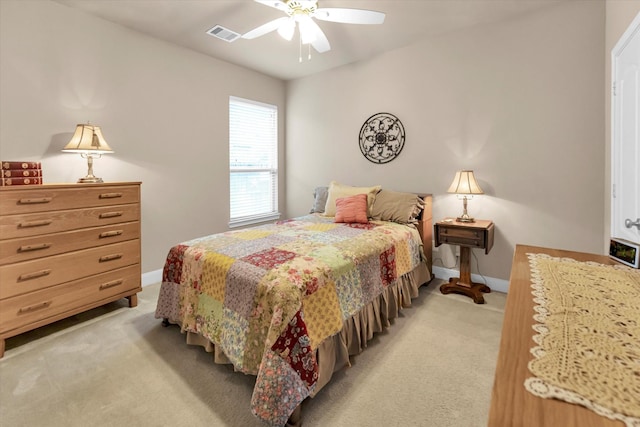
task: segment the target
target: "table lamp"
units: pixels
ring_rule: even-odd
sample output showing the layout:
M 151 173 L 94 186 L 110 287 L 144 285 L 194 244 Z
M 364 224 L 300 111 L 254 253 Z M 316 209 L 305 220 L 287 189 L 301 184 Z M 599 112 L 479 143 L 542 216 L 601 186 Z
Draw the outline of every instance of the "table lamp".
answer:
M 471 223 L 475 222 L 474 218 L 470 217 L 467 212 L 467 200 L 472 198 L 474 194 L 484 194 L 477 182 L 475 178 L 472 170 L 463 170 L 457 172 L 451 185 L 448 190 L 448 193 L 452 193 L 457 194 L 459 198 L 462 198 L 463 202 L 463 213 L 460 217 L 456 218 L 456 222 Z
M 85 177 L 78 179 L 77 183 L 99 183 L 103 182 L 102 178 L 94 176 L 93 171 L 93 158 L 100 158 L 102 154 L 109 153 L 113 153 L 113 151 L 104 139 L 100 127 L 87 123 L 89 124 L 78 124 L 71 140 L 62 150 L 64 152 L 73 152 L 80 153 L 82 157 L 87 159 L 88 165 L 88 171 Z

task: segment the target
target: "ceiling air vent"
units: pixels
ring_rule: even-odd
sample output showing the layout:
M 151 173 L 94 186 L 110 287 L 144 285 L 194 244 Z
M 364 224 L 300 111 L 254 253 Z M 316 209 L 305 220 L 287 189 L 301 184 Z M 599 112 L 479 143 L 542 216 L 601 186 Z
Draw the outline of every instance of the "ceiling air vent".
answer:
M 232 42 L 239 38 L 241 35 L 237 33 L 219 25 L 217 25 L 207 31 L 207 34 L 223 40 L 227 42 Z

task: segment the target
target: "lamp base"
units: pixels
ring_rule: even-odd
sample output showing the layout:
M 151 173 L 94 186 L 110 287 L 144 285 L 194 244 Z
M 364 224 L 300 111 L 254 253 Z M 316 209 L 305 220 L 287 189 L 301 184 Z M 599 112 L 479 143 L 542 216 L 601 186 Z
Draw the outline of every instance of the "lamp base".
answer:
M 465 213 L 461 216 L 456 218 L 456 222 L 468 223 L 472 223 L 476 220 Z
M 88 176 L 78 179 L 77 183 L 102 183 L 104 179 L 93 176 Z
M 474 218 L 470 217 L 467 212 L 467 201 L 470 196 L 464 195 L 463 198 L 463 213 L 460 217 L 456 218 L 456 222 L 468 223 L 472 223 L 475 222 Z
M 85 177 L 78 179 L 77 183 L 101 183 L 103 182 L 102 178 L 99 178 L 93 175 L 93 162 L 94 156 L 100 157 L 100 154 L 90 153 L 83 153 L 82 156 L 87 158 L 87 165 L 88 167 L 87 174 Z

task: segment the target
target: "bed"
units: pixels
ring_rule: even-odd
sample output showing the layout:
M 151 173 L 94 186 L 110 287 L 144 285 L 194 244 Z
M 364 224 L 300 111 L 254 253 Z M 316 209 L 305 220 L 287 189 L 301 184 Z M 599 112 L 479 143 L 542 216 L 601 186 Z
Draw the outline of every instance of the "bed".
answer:
M 375 333 L 387 328 L 402 308 L 411 305 L 411 299 L 418 296 L 418 288 L 431 280 L 432 199 L 430 195 L 395 192 L 375 187 L 351 187 L 332 182 L 329 186 L 315 188 L 313 207 L 308 215 L 250 228 L 230 231 L 183 242 L 171 248 L 165 261 L 155 316 L 166 324 L 178 324 L 188 344 L 200 345 L 213 354 L 214 363 L 231 363 L 236 371 L 256 376 L 256 380 L 250 406 L 255 416 L 273 426 L 296 425 L 301 417 L 300 403 L 307 398 L 315 396 L 329 381 L 333 373 L 349 365 L 349 357 L 361 352 Z

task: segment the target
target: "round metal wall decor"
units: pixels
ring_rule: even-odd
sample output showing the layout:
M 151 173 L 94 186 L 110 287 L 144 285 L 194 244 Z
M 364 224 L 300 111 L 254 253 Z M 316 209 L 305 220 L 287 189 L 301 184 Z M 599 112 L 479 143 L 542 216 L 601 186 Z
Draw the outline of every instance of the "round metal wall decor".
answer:
M 390 162 L 398 156 L 403 148 L 405 140 L 405 131 L 403 126 L 399 119 L 393 115 L 388 113 L 377 113 L 367 119 L 360 130 L 359 143 L 362 154 L 370 161 L 377 164 L 382 164 Z

